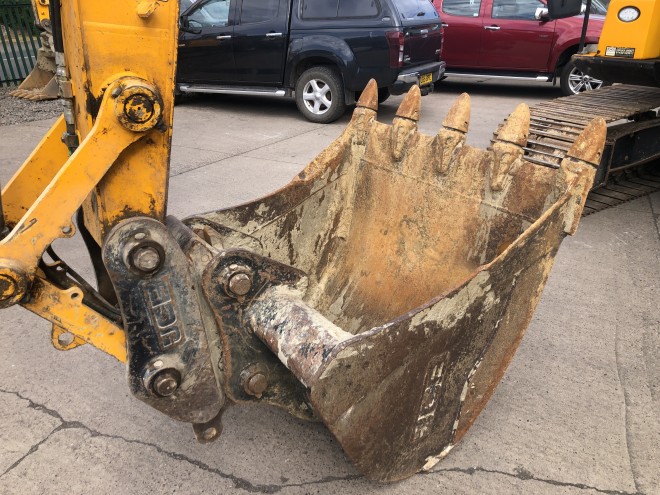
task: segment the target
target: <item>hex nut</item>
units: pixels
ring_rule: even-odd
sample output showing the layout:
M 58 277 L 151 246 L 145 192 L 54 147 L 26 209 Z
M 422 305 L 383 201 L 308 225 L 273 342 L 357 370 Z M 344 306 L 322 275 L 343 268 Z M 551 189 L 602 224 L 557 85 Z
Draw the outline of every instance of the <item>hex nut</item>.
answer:
M 228 287 L 232 294 L 239 296 L 243 296 L 247 294 L 250 290 L 252 286 L 252 281 L 250 276 L 246 273 L 237 273 L 230 276 L 228 284 Z
M 222 269 L 220 273 L 219 280 L 226 295 L 230 297 L 236 298 L 244 296 L 248 294 L 252 288 L 253 282 L 253 272 L 251 268 L 241 263 L 232 263 Z
M 131 254 L 131 260 L 134 267 L 145 273 L 152 273 L 160 266 L 161 260 L 161 256 L 158 250 L 153 246 L 142 246 L 133 250 Z
M 170 396 L 178 389 L 180 382 L 180 375 L 175 369 L 167 369 L 158 373 L 154 378 L 152 383 L 152 387 L 155 394 L 161 397 L 166 397 Z

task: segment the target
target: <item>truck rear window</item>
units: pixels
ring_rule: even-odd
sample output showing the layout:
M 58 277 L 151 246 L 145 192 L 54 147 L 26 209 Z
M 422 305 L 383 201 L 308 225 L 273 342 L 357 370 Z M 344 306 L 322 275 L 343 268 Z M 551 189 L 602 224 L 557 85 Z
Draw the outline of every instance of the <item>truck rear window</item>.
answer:
M 364 0 L 360 1 L 352 0 L 304 0 L 302 3 L 302 18 L 307 19 L 353 18 L 376 17 L 380 12 L 380 5 L 378 0 Z
M 393 3 L 404 20 L 424 20 L 437 19 L 438 15 L 436 10 L 430 0 L 394 0 Z

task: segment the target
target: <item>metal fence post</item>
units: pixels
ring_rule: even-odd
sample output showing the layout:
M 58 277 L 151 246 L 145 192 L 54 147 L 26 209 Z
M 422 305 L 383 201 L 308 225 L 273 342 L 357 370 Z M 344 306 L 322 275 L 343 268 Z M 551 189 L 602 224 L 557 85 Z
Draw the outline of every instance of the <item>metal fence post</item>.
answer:
M 19 84 L 30 72 L 34 66 L 40 45 L 39 32 L 35 25 L 31 4 L 29 1 L 21 0 L 16 1 L 0 0 L 0 86 Z

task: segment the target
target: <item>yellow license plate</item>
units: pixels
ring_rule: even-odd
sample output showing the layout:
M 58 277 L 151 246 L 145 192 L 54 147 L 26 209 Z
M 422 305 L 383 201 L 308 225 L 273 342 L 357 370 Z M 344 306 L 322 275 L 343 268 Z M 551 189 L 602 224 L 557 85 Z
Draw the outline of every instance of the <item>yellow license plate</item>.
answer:
M 432 73 L 428 73 L 420 76 L 420 86 L 426 85 L 432 83 Z

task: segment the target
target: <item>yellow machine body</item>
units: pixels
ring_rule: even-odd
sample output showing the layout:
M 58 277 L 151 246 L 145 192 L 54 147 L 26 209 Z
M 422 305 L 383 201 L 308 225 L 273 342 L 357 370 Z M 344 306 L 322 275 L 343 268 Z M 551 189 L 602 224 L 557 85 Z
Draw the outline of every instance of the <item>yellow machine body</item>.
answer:
M 628 57 L 640 60 L 656 58 L 660 57 L 660 3 L 654 0 L 612 0 L 609 5 L 608 11 L 598 45 L 598 51 L 601 56 L 610 57 L 623 56 L 622 52 Z M 624 8 L 638 10 L 639 18 L 629 23 L 620 18 L 619 13 Z

